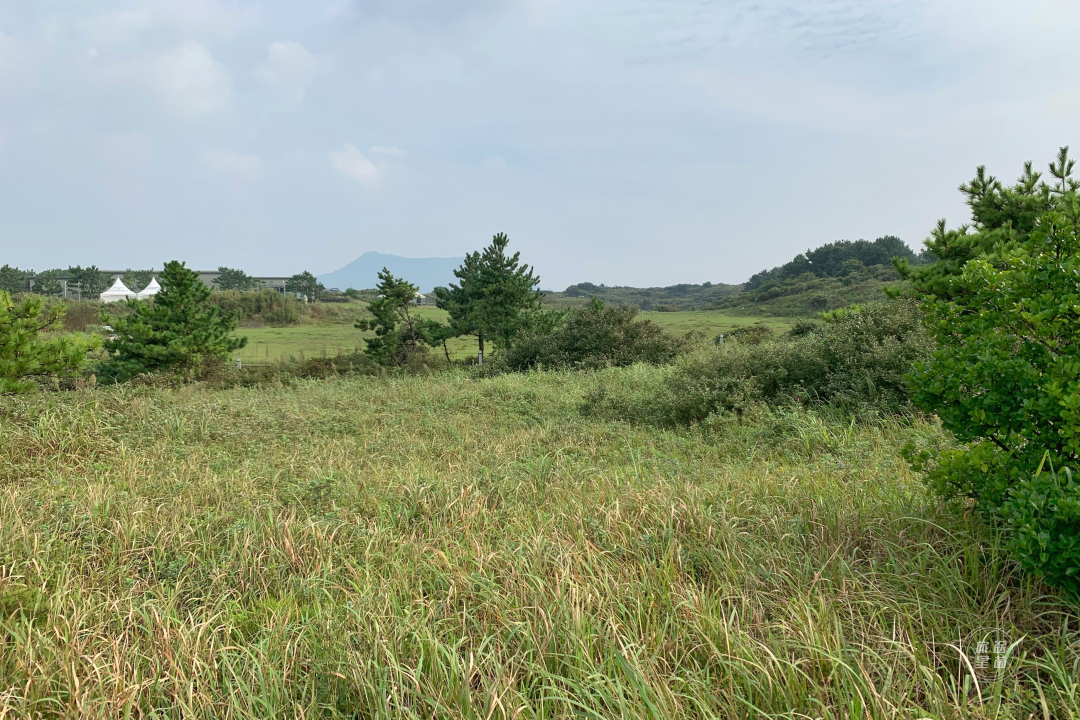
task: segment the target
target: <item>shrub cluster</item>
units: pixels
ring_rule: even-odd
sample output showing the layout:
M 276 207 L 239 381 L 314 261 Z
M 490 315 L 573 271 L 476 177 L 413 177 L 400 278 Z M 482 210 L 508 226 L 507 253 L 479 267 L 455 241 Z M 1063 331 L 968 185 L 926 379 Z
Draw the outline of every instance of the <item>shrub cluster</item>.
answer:
M 944 452 L 910 450 L 909 457 L 917 467 L 927 469 L 932 486 L 943 496 L 970 499 L 985 516 L 1006 526 L 1016 560 L 1024 567 L 1080 597 L 1080 486 L 1074 477 L 1080 468 L 1080 300 L 1080 185 L 1067 176 L 1072 163 L 1061 157 L 1059 189 L 1035 187 L 1028 197 L 1048 196 L 1050 209 L 1041 212 L 1026 238 L 1006 245 L 984 243 L 994 251 L 968 260 L 957 272 L 941 273 L 924 283 L 930 328 L 938 340 L 938 350 L 917 365 L 912 375 L 916 403 L 936 415 L 964 446 Z M 1013 232 L 1011 223 L 1001 233 Z
M 869 304 L 855 311 L 834 315 L 819 326 L 808 328 L 799 336 L 766 341 L 747 335 L 758 342 L 727 342 L 715 347 L 701 349 L 683 357 L 660 381 L 647 388 L 627 388 L 620 394 L 601 388 L 586 400 L 586 411 L 672 426 L 698 423 L 715 414 L 740 413 L 755 405 L 828 404 L 852 410 L 899 412 L 909 407 L 909 394 L 905 376 L 914 361 L 927 357 L 933 344 L 922 326 L 918 305 L 909 299 Z
M 527 371 L 533 369 L 590 369 L 625 366 L 637 363 L 663 364 L 673 361 L 686 345 L 683 341 L 665 332 L 661 326 L 649 320 L 637 320 L 638 309 L 632 306 L 611 306 L 595 298 L 590 305 L 571 311 L 560 326 L 548 333 L 528 333 L 517 338 L 501 357 L 501 362 L 511 371 Z
M 340 304 L 328 306 L 324 302 L 306 303 L 301 299 L 268 289 L 244 292 L 232 290 L 218 291 L 211 294 L 209 301 L 218 307 L 224 315 L 234 315 L 240 325 L 288 326 L 333 321 L 353 321 L 357 313 L 356 306 L 344 304 L 350 299 L 344 297 L 333 301 Z

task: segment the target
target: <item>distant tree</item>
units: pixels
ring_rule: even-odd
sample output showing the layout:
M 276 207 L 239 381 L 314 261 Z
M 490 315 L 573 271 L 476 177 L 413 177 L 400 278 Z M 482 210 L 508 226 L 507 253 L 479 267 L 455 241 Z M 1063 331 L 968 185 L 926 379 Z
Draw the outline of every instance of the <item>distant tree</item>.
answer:
M 410 354 L 425 352 L 426 338 L 418 324 L 418 318 L 409 311 L 418 293 L 417 287 L 403 279 L 396 278 L 385 267 L 379 272 L 378 297 L 369 303 L 368 309 L 374 318 L 370 320 L 360 320 L 355 323 L 356 328 L 366 331 L 374 331 L 375 337 L 365 339 L 365 353 L 384 366 L 403 364 Z
M 0 291 L 0 394 L 24 393 L 32 391 L 42 379 L 76 377 L 86 365 L 87 353 L 100 343 L 96 338 L 87 340 L 67 334 L 59 334 L 63 329 L 64 304 L 59 302 L 48 305 L 39 297 L 29 295 L 14 303 L 8 291 Z
M 479 351 L 483 355 L 485 328 L 481 321 L 481 307 L 483 288 L 480 274 L 482 262 L 480 251 L 467 254 L 461 266 L 453 271 L 459 282 L 446 288 L 437 286 L 434 290 L 437 308 L 446 310 L 449 315 L 448 331 L 452 337 L 466 335 L 478 337 Z
M 145 301 L 129 300 L 130 314 L 120 315 L 102 314 L 103 323 L 110 325 L 115 336 L 104 344 L 109 356 L 99 372 L 103 377 L 117 381 L 124 381 L 143 373 L 171 372 L 183 380 L 199 379 L 209 362 L 226 358 L 230 352 L 246 345 L 246 339 L 231 336 L 237 325 L 235 314 L 224 315 L 210 300 L 212 290 L 201 282 L 198 272 L 187 269 L 182 262 L 172 261 L 165 265 L 159 279 L 162 289 L 155 297 L 152 304 Z
M 85 268 L 78 266 L 71 266 L 67 269 L 69 297 L 72 292 L 78 292 L 82 299 L 91 299 L 97 297 L 110 286 L 110 277 L 99 269 L 94 264 Z
M 912 249 L 895 236 L 883 236 L 871 242 L 863 240 L 853 241 L 843 240 L 823 245 L 800 254 L 784 265 L 757 273 L 748 280 L 743 289 L 751 290 L 761 287 L 771 281 L 779 281 L 797 278 L 807 272 L 817 277 L 845 277 L 851 274 L 852 261 L 857 261 L 867 268 L 876 265 L 890 266 L 894 258 L 913 263 L 920 262 Z
M 436 288 L 437 306 L 446 310 L 450 316 L 450 326 L 458 335 L 472 335 L 478 338 L 478 349 L 482 357 L 485 349 L 485 340 L 492 340 L 499 346 L 508 347 L 516 334 L 539 320 L 534 316 L 542 314 L 540 304 L 543 293 L 537 289 L 540 279 L 533 274 L 531 266 L 520 264 L 520 251 L 509 257 L 505 253 L 509 240 L 505 234 L 499 232 L 483 251 L 468 254 L 461 267 L 454 271 L 459 282 L 447 288 Z
M 12 294 L 26 292 L 27 279 L 29 272 L 5 264 L 0 269 L 0 289 Z
M 141 292 L 151 281 L 155 277 L 156 273 L 153 269 L 147 270 L 133 270 L 129 268 L 123 273 L 122 282 L 130 289 L 135 292 Z
M 318 281 L 316 277 L 310 272 L 305 270 L 301 273 L 291 276 L 286 282 L 286 291 L 289 292 L 301 293 L 307 295 L 309 300 L 314 301 L 318 300 L 322 295 L 325 290 L 324 285 Z
M 36 294 L 50 296 L 58 296 L 62 294 L 63 288 L 60 278 L 63 273 L 61 269 L 50 269 L 34 275 L 32 291 Z
M 219 276 L 212 281 L 221 290 L 225 290 L 248 291 L 256 289 L 261 286 L 261 282 L 255 278 L 247 274 L 242 270 L 223 267 L 218 267 Z

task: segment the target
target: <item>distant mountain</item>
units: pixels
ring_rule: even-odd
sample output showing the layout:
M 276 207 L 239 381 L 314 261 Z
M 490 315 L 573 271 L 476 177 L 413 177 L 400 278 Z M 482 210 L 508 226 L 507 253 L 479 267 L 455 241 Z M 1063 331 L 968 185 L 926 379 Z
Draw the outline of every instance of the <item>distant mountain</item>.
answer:
M 363 289 L 375 288 L 378 283 L 377 274 L 385 267 L 394 275 L 405 279 L 418 287 L 422 293 L 430 293 L 436 286 L 446 286 L 456 280 L 452 272 L 460 266 L 465 258 L 410 258 L 370 251 L 338 270 L 319 276 L 318 280 L 328 288 L 337 288 L 344 290 L 348 288 Z

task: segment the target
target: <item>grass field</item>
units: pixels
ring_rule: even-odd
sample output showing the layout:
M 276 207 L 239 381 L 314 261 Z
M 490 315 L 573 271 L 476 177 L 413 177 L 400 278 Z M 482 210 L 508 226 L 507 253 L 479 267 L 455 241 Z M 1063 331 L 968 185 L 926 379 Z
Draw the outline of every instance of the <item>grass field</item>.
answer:
M 316 357 L 350 352 L 362 346 L 364 334 L 350 324 L 307 325 L 278 328 L 240 328 L 236 334 L 248 337 L 248 346 L 233 354 L 250 363 L 293 357 Z M 790 327 L 794 321 L 790 318 L 769 318 L 736 316 L 714 311 L 685 311 L 681 312 L 641 312 L 639 317 L 651 319 L 675 334 L 681 335 L 693 331 L 701 331 L 712 337 L 721 332 L 728 332 L 735 327 L 759 324 L 781 331 Z M 453 358 L 460 359 L 474 355 L 476 351 L 475 338 L 455 338 L 447 344 Z M 422 307 L 414 309 L 420 316 L 446 321 L 447 313 L 434 307 Z M 357 316 L 363 312 L 358 305 Z
M 0 400 L 0 718 L 871 718 L 1074 718 L 1080 711 L 1076 609 L 1016 572 L 997 538 L 931 499 L 897 454 L 902 445 L 943 441 L 935 426 L 917 421 L 861 424 L 802 411 L 765 413 L 701 430 L 663 431 L 587 418 L 577 410 L 581 397 L 598 384 L 652 383 L 663 370 L 637 367 L 592 374 L 531 374 L 477 381 L 455 372 L 425 377 L 340 379 L 247 389 L 116 387 Z M 980 627 L 998 628 L 1018 642 L 1002 677 L 975 683 L 958 652 L 960 638 Z

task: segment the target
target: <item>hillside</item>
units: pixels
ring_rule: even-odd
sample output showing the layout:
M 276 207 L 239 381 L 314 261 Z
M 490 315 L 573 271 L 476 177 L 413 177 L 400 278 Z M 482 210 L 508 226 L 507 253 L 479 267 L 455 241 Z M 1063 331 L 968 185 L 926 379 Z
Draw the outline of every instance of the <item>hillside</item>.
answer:
M 783 265 L 756 273 L 743 285 L 710 284 L 694 285 L 686 284 L 653 288 L 609 287 L 585 282 L 572 286 L 561 293 L 551 293 L 545 296 L 545 304 L 555 308 L 581 305 L 594 297 L 612 304 L 633 304 L 645 310 L 671 311 L 680 310 L 734 310 L 741 316 L 803 317 L 852 304 L 882 299 L 886 286 L 900 283 L 900 277 L 892 265 L 892 258 L 902 258 L 912 264 L 930 263 L 934 259 L 925 252 L 917 255 L 897 237 L 884 236 L 873 241 L 840 241 L 826 244 L 799 254 Z
M 395 275 L 406 279 L 418 287 L 421 292 L 428 293 L 436 286 L 445 286 L 454 281 L 453 270 L 460 266 L 464 259 L 460 257 L 442 258 L 412 258 L 369 251 L 340 269 L 319 276 L 319 281 L 329 288 L 339 288 L 343 290 L 348 288 L 363 289 L 374 288 L 378 283 L 377 273 L 385 267 Z
M 556 308 L 570 307 L 582 305 L 595 297 L 607 303 L 619 305 L 635 305 L 644 310 L 693 310 L 714 306 L 723 299 L 739 292 L 742 286 L 734 285 L 705 283 L 700 285 L 682 284 L 666 287 L 639 288 L 622 286 L 611 287 L 586 282 L 571 286 L 562 292 L 545 294 L 544 304 Z

